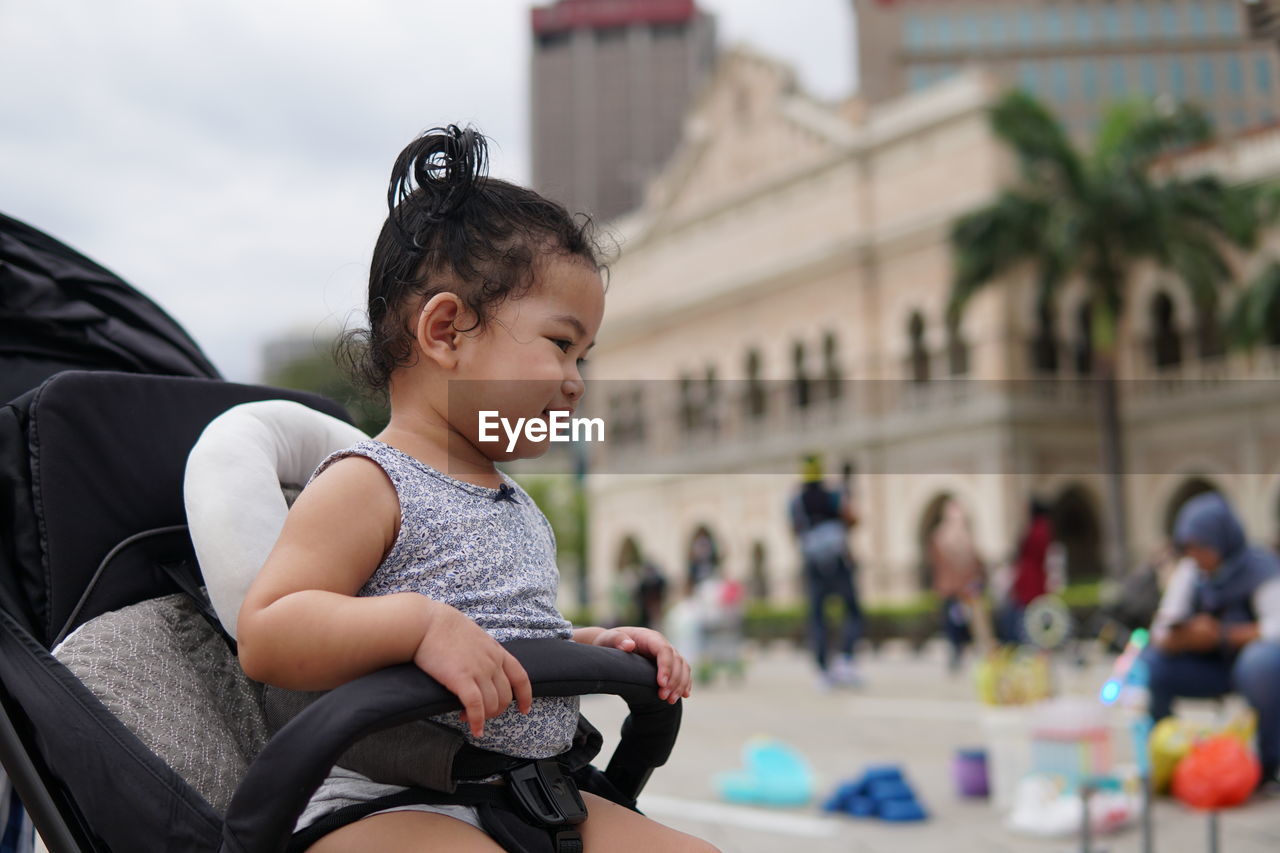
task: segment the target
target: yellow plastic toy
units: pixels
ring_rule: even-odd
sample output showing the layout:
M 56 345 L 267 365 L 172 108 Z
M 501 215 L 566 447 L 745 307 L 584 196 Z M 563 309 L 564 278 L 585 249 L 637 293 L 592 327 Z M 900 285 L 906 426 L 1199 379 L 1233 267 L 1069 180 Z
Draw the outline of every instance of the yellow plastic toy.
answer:
M 975 670 L 976 687 L 980 700 L 987 705 L 1021 705 L 1034 703 L 1049 698 L 1053 692 L 1052 679 L 1047 654 L 1003 647 L 994 651 L 978 664 Z
M 1256 717 L 1252 709 L 1244 709 L 1224 725 L 1214 726 L 1194 723 L 1175 717 L 1168 717 L 1156 724 L 1151 733 L 1149 743 L 1153 792 L 1167 795 L 1177 765 L 1191 750 L 1196 743 L 1215 735 L 1228 735 L 1238 740 L 1248 748 L 1252 747 L 1256 730 Z

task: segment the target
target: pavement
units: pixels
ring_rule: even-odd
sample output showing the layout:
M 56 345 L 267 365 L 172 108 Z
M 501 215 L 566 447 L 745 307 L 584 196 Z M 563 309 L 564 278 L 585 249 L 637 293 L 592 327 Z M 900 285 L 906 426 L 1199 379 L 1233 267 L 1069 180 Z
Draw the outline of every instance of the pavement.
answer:
M 671 760 L 654 774 L 640 800 L 641 809 L 657 820 L 711 841 L 726 853 L 802 852 L 807 853 L 915 853 L 919 851 L 963 851 L 1051 853 L 1083 850 L 1078 838 L 1045 839 L 1018 835 L 1005 828 L 1002 816 L 990 802 L 960 799 L 952 782 L 951 761 L 957 748 L 985 746 L 983 713 L 969 674 L 948 675 L 941 646 L 934 644 L 919 655 L 891 644 L 876 655 L 859 658 L 866 685 L 856 690 L 819 691 L 808 656 L 787 644 L 747 650 L 745 676 L 737 683 L 724 677 L 696 689 L 685 705 L 681 736 Z M 717 772 L 740 768 L 743 744 L 758 734 L 780 739 L 800 752 L 814 769 L 818 796 L 812 806 L 794 809 L 740 806 L 719 802 L 713 780 Z M 882 763 L 899 764 L 930 815 L 924 823 L 895 824 L 823 814 L 817 805 L 839 782 L 858 776 L 865 766 Z M 1254 800 L 1219 817 L 1219 849 L 1231 853 L 1260 853 L 1280 850 L 1280 799 Z M 1154 853 L 1197 853 L 1210 850 L 1208 819 L 1164 798 L 1154 805 Z M 1091 666 L 1057 665 L 1054 672 L 1063 695 L 1095 697 L 1109 670 L 1110 660 L 1100 658 Z M 613 697 L 585 697 L 582 710 L 605 735 L 608 751 L 626 713 L 625 705 Z M 1137 826 L 1093 840 L 1092 852 L 1127 853 L 1144 851 Z M 1131 761 L 1131 751 L 1119 720 L 1113 747 L 1117 762 Z

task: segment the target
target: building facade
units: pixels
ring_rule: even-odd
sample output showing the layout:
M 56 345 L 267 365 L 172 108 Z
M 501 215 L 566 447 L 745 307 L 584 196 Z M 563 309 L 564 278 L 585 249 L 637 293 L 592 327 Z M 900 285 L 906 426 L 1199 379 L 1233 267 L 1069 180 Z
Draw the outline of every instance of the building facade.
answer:
M 596 603 L 637 560 L 653 560 L 677 583 L 709 549 L 721 568 L 759 596 L 782 602 L 799 597 L 799 557 L 786 513 L 803 455 L 821 453 L 833 483 L 843 462 L 857 466 L 853 487 L 862 519 L 851 537 L 866 601 L 910 600 L 928 586 L 924 544 L 947 496 L 968 509 L 982 553 L 992 565 L 1007 559 L 1022 529 L 1026 502 L 1033 493 L 1051 501 L 1073 581 L 1101 574 L 1105 492 L 1091 383 L 1074 380 L 1088 373 L 1088 355 L 1077 319 L 1084 308 L 1084 287 L 1070 286 L 1053 316 L 1039 316 L 1029 275 L 981 291 L 955 327 L 944 321 L 951 276 L 949 226 L 956 216 L 992 199 L 1016 172 L 1013 162 L 988 129 L 987 109 L 1001 90 L 1001 80 L 976 70 L 873 107 L 818 102 L 800 90 L 790 69 L 762 56 L 737 50 L 726 56 L 687 119 L 684 140 L 637 212 L 617 223 L 623 252 L 611 270 L 605 321 L 592 354 L 589 400 L 606 414 L 615 438 L 593 449 L 589 485 L 591 596 Z M 1138 271 L 1121 343 L 1128 474 L 1125 486 L 1133 560 L 1163 540 L 1177 506 L 1197 490 L 1219 488 L 1237 505 L 1252 535 L 1270 541 L 1280 533 L 1280 349 L 1237 352 L 1204 345 L 1186 290 L 1155 269 Z M 1176 167 L 1214 169 L 1242 181 L 1280 174 L 1280 131 L 1267 131 L 1197 155 Z M 1275 250 L 1242 261 L 1242 276 Z
M 1250 27 L 1247 5 L 1235 0 L 889 0 L 854 0 L 857 18 L 859 79 L 864 95 L 876 103 L 919 89 L 972 65 L 980 63 L 1009 83 L 1023 87 L 1050 105 L 1076 136 L 1091 136 L 1099 117 L 1099 105 L 1127 95 L 1168 96 L 1177 101 L 1194 101 L 1206 108 L 1224 134 L 1275 121 L 1280 115 L 1280 87 L 1276 51 L 1265 35 Z
M 598 219 L 610 219 L 637 206 L 644 185 L 671 153 L 679 137 L 682 120 L 691 99 L 713 66 L 715 45 L 713 20 L 699 11 L 692 0 L 561 0 L 531 10 L 531 28 L 533 40 L 531 86 L 532 182 L 537 189 L 577 212 L 585 212 Z

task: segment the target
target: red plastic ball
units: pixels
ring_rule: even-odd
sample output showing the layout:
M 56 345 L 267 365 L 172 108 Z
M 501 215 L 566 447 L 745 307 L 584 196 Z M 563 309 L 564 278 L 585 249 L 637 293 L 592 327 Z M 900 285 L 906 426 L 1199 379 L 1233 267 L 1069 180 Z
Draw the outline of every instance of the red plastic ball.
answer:
M 1239 805 L 1251 796 L 1261 777 L 1261 768 L 1257 759 L 1236 737 L 1218 734 L 1199 743 L 1177 765 L 1173 777 L 1172 791 L 1177 798 L 1193 808 L 1211 810 Z

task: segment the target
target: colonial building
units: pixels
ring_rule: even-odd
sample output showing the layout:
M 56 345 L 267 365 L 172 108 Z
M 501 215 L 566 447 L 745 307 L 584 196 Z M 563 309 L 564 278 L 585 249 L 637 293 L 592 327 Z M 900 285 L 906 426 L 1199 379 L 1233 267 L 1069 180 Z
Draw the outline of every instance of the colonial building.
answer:
M 948 228 L 956 216 L 988 201 L 1015 174 L 1009 157 L 988 128 L 986 110 L 1000 92 L 999 79 L 974 71 L 879 105 L 819 102 L 799 89 L 791 69 L 742 49 L 726 55 L 687 116 L 682 143 L 636 213 L 615 224 L 622 252 L 610 271 L 605 322 L 591 357 L 589 401 L 611 423 L 610 441 L 593 448 L 589 485 L 591 589 L 597 603 L 631 563 L 653 559 L 675 581 L 684 578 L 694 550 L 772 601 L 793 600 L 799 593 L 799 559 L 786 514 L 804 454 L 823 453 L 833 484 L 843 462 L 857 466 L 853 486 L 863 519 L 850 540 L 861 562 L 861 589 L 869 602 L 910 600 L 924 587 L 923 544 L 945 496 L 956 497 L 971 513 L 980 547 L 991 562 L 1005 559 L 1018 538 L 1030 494 L 1051 500 L 1073 579 L 1102 573 L 1103 483 L 1091 385 L 1068 380 L 1089 370 L 1090 355 L 1078 321 L 1087 311 L 1082 287 L 1070 288 L 1055 313 L 1038 316 L 1029 282 L 1017 276 L 980 294 L 955 328 L 944 321 L 951 271 Z M 1225 354 L 1217 338 L 1200 330 L 1182 286 L 1151 269 L 1134 279 L 1123 337 L 1124 416 L 1129 464 L 1126 492 L 1133 560 L 1161 540 L 1178 505 L 1198 488 L 1219 487 L 1235 502 L 1254 537 L 1275 537 L 1280 509 L 1280 397 L 1276 393 L 1277 349 Z M 1280 172 L 1280 133 L 1268 130 L 1170 165 L 1174 168 L 1214 168 L 1246 181 Z

